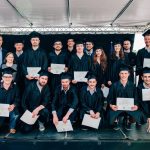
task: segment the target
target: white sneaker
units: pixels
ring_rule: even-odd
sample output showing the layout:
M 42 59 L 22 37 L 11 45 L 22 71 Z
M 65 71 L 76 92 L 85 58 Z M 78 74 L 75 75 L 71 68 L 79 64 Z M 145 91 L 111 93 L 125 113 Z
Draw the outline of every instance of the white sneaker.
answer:
M 41 132 L 45 130 L 45 128 L 44 123 L 43 123 L 39 121 L 38 120 L 39 127 L 39 131 L 41 131 Z

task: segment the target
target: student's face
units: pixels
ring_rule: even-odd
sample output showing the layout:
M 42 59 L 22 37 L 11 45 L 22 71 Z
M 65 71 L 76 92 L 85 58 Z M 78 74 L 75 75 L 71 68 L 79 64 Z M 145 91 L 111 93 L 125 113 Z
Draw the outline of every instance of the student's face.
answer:
M 6 58 L 6 62 L 9 63 L 13 63 L 14 59 L 14 56 L 11 54 L 9 54 Z
M 146 35 L 144 38 L 145 44 L 147 47 L 150 47 L 150 35 Z
M 68 88 L 70 84 L 70 80 L 68 79 L 62 79 L 61 82 L 62 87 L 64 88 Z
M 60 51 L 62 48 L 62 43 L 58 41 L 59 42 L 55 42 L 53 47 L 54 47 L 55 50 Z
M 120 44 L 116 44 L 115 46 L 114 44 L 114 48 L 115 52 L 120 52 L 121 48 L 122 48 Z
M 102 50 L 100 49 L 96 49 L 96 56 L 99 57 L 102 55 Z
M 94 47 L 93 43 L 89 42 L 86 42 L 86 49 L 90 51 L 92 48 L 93 50 L 93 45 Z
M 0 46 L 1 48 L 3 41 L 3 39 L 0 35 Z
M 142 78 L 144 82 L 146 85 L 150 85 L 150 73 L 146 73 L 144 74 L 143 74 Z
M 38 80 L 39 80 L 39 84 L 42 86 L 45 86 L 46 85 L 48 81 L 48 77 L 46 76 L 40 76 Z
M 69 47 L 73 47 L 75 43 L 73 39 L 68 39 L 67 44 Z
M 14 48 L 15 46 L 16 51 L 22 51 L 24 46 L 23 43 L 15 43 Z
M 88 86 L 92 89 L 94 89 L 95 88 L 97 83 L 96 79 L 90 79 L 88 82 Z
M 123 47 L 126 51 L 127 50 L 131 48 L 131 44 L 130 41 L 124 41 L 123 43 Z
M 77 43 L 76 48 L 77 53 L 83 53 L 84 48 L 83 44 L 78 44 Z
M 33 47 L 38 47 L 40 43 L 40 39 L 37 37 L 33 37 L 35 38 L 31 38 L 31 43 Z
M 13 80 L 13 76 L 10 74 L 4 74 L 2 77 L 3 82 L 6 84 L 11 84 L 12 80 Z
M 127 81 L 129 76 L 130 75 L 128 71 L 121 71 L 119 74 L 121 80 L 123 81 Z

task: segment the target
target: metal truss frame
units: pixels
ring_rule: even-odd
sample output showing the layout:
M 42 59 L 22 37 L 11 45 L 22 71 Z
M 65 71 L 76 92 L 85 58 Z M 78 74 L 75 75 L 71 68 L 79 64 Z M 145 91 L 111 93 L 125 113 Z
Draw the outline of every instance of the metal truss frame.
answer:
M 150 24 L 146 26 L 141 26 L 129 27 L 125 26 L 125 27 L 114 26 L 110 26 L 92 27 L 11 27 L 0 27 L 0 34 L 14 34 L 18 35 L 27 34 L 33 31 L 35 31 L 39 32 L 43 34 L 134 34 L 140 32 L 142 33 L 150 28 Z

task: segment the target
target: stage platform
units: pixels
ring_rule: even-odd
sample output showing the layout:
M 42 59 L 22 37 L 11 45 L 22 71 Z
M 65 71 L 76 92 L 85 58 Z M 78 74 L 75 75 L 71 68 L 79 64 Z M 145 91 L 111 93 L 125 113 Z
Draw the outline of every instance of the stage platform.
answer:
M 141 128 L 137 129 L 134 124 L 131 131 L 128 131 L 123 128 L 119 128 L 121 129 L 116 131 L 112 129 L 93 130 L 89 130 L 85 131 L 84 130 L 76 129 L 72 132 L 61 133 L 57 133 L 55 129 L 53 128 L 49 128 L 44 131 L 45 132 L 40 132 L 36 130 L 31 133 L 27 134 L 23 134 L 18 131 L 15 135 L 10 134 L 5 131 L 1 132 L 0 135 L 0 150 L 36 150 L 34 149 L 41 150 L 58 150 L 62 149 L 69 150 L 95 150 L 99 149 L 106 150 L 116 150 L 114 149 L 121 150 L 127 150 L 125 149 L 132 150 L 149 150 L 150 148 L 150 133 L 146 133 L 146 125 L 143 125 Z

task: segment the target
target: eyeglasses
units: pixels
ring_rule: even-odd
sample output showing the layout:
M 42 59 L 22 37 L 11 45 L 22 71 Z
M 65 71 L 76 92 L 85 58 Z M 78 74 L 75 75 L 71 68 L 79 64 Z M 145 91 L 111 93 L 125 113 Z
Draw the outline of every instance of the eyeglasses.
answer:
M 9 78 L 9 79 L 13 77 L 11 76 L 3 76 L 3 78 Z

